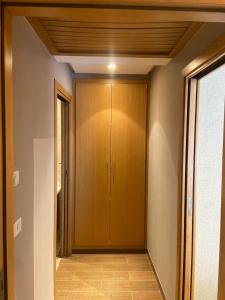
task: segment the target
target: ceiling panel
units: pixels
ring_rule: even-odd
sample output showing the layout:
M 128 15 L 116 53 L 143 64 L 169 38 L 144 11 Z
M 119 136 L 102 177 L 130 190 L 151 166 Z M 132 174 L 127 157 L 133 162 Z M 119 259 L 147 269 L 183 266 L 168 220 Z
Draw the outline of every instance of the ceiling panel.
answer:
M 56 60 L 61 63 L 67 63 L 71 66 L 75 73 L 80 74 L 84 73 L 93 74 L 137 74 L 144 75 L 148 74 L 152 67 L 156 65 L 166 65 L 172 60 L 169 58 L 151 58 L 147 57 L 143 58 L 131 57 L 103 57 L 105 56 L 100 57 L 90 56 L 64 56 L 58 55 L 60 56 L 55 56 Z M 113 63 L 117 68 L 114 70 L 109 70 L 108 65 Z
M 130 56 L 169 57 L 175 56 L 201 25 L 199 23 L 185 22 L 150 22 L 146 22 L 145 18 L 141 19 L 139 15 L 138 21 L 130 19 L 125 15 L 122 23 L 116 16 L 116 11 L 113 10 L 108 21 L 101 21 L 100 15 L 98 21 L 90 19 L 88 13 L 76 18 L 27 18 L 37 33 L 46 45 L 52 54 L 57 55 L 117 55 Z

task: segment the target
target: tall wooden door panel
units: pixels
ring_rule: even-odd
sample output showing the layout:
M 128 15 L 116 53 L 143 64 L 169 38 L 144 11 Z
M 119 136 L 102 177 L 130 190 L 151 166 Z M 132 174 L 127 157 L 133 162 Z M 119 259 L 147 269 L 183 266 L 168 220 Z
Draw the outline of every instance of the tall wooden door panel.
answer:
M 147 86 L 144 84 L 112 84 L 112 129 L 111 133 L 112 181 L 110 207 L 110 241 L 113 247 L 122 248 L 143 248 L 145 241 L 145 176 L 146 154 L 146 118 Z
M 109 236 L 109 181 L 110 153 L 110 135 L 111 113 L 111 84 L 85 83 L 78 83 L 76 86 L 76 189 L 75 212 L 75 248 L 100 248 L 108 246 Z

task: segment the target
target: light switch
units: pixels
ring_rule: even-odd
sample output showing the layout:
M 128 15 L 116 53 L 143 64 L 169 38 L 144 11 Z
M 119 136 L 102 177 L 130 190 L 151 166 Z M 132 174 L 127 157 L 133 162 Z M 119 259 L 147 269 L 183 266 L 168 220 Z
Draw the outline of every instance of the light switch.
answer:
M 18 219 L 17 220 L 14 224 L 14 237 L 15 239 L 22 230 L 22 218 L 21 217 Z
M 19 170 L 15 170 L 17 171 L 14 171 L 13 178 L 13 183 L 14 187 L 18 186 L 19 184 Z

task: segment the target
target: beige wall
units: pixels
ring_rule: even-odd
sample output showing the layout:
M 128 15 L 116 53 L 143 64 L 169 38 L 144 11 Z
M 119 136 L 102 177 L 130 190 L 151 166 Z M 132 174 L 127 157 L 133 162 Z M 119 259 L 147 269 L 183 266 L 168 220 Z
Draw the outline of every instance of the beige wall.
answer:
M 178 201 L 182 201 L 178 196 L 179 151 L 179 146 L 181 142 L 181 134 L 180 129 L 182 125 L 182 81 L 181 71 L 186 64 L 198 55 L 217 37 L 222 33 L 225 29 L 223 24 L 207 24 L 196 34 L 175 60 L 165 67 L 160 67 L 153 70 L 150 88 L 149 123 L 149 134 L 148 199 L 148 213 L 147 246 L 167 300 L 175 300 L 176 294 L 177 242 L 177 215 Z
M 15 127 L 15 169 L 20 171 L 20 184 L 15 189 L 15 220 L 22 216 L 22 232 L 15 240 L 15 281 L 17 300 L 53 300 L 53 215 L 54 193 L 54 162 L 53 158 L 54 152 L 54 77 L 72 94 L 72 84 L 70 71 L 67 66 L 57 63 L 49 54 L 25 19 L 17 16 L 13 21 L 13 82 Z

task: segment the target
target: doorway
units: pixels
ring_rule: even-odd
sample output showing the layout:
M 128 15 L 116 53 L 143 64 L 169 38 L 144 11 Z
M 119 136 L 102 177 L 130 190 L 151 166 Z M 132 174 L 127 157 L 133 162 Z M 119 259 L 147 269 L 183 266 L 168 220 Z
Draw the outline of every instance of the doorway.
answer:
M 68 152 L 68 104 L 66 100 L 58 94 L 57 99 L 57 233 L 56 254 L 58 258 L 64 256 L 67 243 L 67 235 L 68 219 L 67 217 L 68 205 Z
M 223 289 L 221 264 L 223 263 L 222 250 L 222 246 L 224 242 L 224 236 L 222 233 L 222 224 L 225 217 L 222 207 L 223 197 L 222 189 L 223 173 L 224 116 L 225 84 L 224 85 L 225 71 L 224 58 L 211 65 L 193 77 L 188 79 L 187 86 L 187 109 L 186 152 L 184 159 L 186 173 L 184 185 L 185 208 L 184 209 L 184 261 L 183 294 L 182 299 L 193 300 L 211 300 L 222 299 L 221 292 Z
M 220 246 L 221 199 L 222 177 L 223 130 L 224 124 L 224 109 L 225 87 L 224 81 L 225 73 L 225 64 L 199 79 L 198 86 L 197 130 L 196 135 L 196 154 L 195 177 L 195 193 L 193 239 L 193 276 L 192 299 L 200 299 L 209 300 L 217 299 L 218 287 L 219 258 Z
M 69 222 L 70 218 L 69 211 L 71 195 L 70 178 L 70 169 L 71 159 L 69 155 L 70 151 L 70 135 L 71 125 L 70 120 L 72 96 L 63 88 L 60 83 L 55 80 L 55 116 L 54 120 L 55 134 L 55 209 L 54 213 L 55 225 L 54 245 L 53 247 L 54 251 L 53 255 L 55 263 L 54 264 L 54 276 L 59 265 L 61 258 L 69 255 L 69 237 L 70 233 Z

